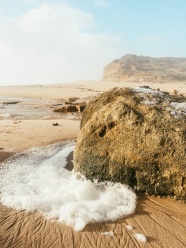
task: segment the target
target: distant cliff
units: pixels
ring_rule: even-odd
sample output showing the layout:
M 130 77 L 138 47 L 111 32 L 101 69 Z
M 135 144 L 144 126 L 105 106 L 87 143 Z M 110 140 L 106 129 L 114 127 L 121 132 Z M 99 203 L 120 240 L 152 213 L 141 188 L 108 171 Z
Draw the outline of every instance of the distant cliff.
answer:
M 141 82 L 167 82 L 186 81 L 186 58 L 171 58 L 173 57 L 157 58 L 147 57 L 128 54 L 118 59 L 113 61 L 104 68 L 104 72 L 103 79 L 110 81 L 120 81 Z

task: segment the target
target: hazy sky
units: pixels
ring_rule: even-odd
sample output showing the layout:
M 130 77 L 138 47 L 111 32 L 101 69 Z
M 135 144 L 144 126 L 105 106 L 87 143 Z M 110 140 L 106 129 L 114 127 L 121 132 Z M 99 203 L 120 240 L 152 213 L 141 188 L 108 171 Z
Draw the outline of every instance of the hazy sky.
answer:
M 57 83 L 80 80 L 95 79 L 101 79 L 104 66 L 114 59 L 121 57 L 127 53 L 157 57 L 169 56 L 186 57 L 186 0 L 67 0 L 0 0 L 0 85 L 17 84 L 28 84 Z

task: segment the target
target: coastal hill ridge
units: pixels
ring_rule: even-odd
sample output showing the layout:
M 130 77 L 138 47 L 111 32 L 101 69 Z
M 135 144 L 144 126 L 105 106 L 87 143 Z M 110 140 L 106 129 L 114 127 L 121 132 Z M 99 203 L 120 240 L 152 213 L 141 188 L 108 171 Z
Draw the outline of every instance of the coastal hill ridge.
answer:
M 174 82 L 186 82 L 186 58 L 178 58 L 170 57 L 154 58 L 146 56 L 139 56 L 130 54 L 126 54 L 126 55 L 120 58 L 115 60 L 110 63 L 104 68 L 103 79 L 107 81 L 111 81 L 120 82 L 124 81 L 133 82 L 157 82 L 161 83 Z

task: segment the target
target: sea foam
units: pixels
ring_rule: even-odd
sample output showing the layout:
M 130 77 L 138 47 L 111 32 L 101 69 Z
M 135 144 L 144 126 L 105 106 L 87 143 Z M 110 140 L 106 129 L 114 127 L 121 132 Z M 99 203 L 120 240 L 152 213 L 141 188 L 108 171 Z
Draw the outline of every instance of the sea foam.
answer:
M 77 231 L 82 230 L 88 223 L 95 222 L 102 222 L 116 220 L 125 216 L 131 214 L 135 211 L 136 203 L 136 195 L 128 186 L 118 183 L 104 182 L 100 183 L 96 181 L 92 182 L 80 174 L 69 171 L 64 168 L 67 163 L 67 157 L 70 152 L 74 150 L 74 142 L 64 142 L 44 147 L 38 147 L 30 149 L 20 154 L 15 155 L 10 159 L 0 165 L 0 202 L 5 205 L 19 210 L 34 211 L 40 211 L 45 217 L 53 219 L 71 226 Z

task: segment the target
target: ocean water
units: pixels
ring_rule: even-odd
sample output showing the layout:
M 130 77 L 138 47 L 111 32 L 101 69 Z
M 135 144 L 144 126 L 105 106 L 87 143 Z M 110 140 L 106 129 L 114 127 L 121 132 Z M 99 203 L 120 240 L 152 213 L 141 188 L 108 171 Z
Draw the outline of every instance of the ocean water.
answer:
M 78 116 L 77 115 L 72 113 L 66 114 L 59 113 L 57 112 L 53 112 L 55 105 L 62 104 L 62 102 L 51 100 L 44 100 L 27 98 L 7 97 L 0 97 L 0 120 L 12 120 L 10 119 L 17 120 L 39 119 L 58 119 L 62 118 L 66 119 L 79 120 Z

